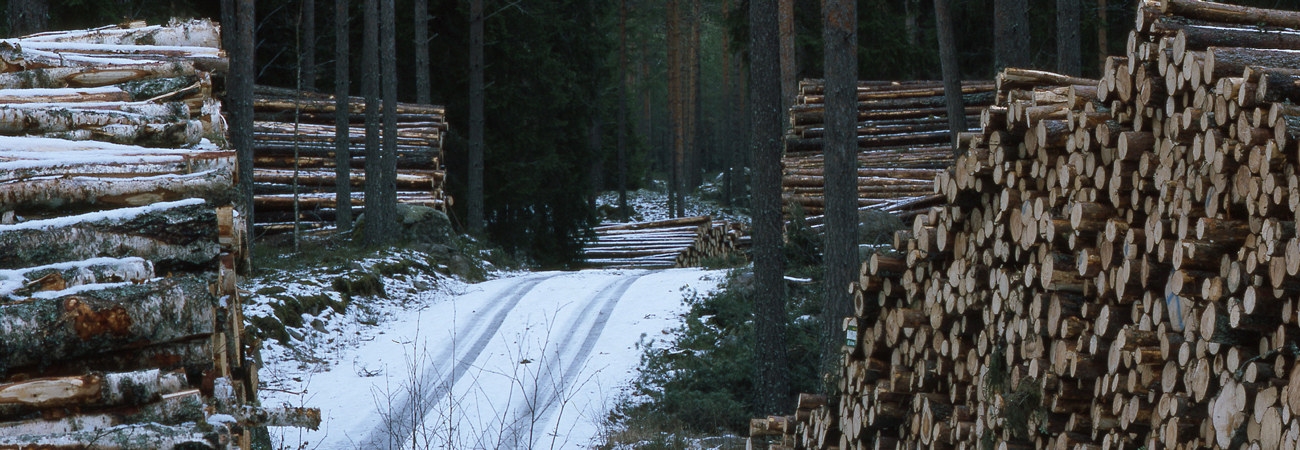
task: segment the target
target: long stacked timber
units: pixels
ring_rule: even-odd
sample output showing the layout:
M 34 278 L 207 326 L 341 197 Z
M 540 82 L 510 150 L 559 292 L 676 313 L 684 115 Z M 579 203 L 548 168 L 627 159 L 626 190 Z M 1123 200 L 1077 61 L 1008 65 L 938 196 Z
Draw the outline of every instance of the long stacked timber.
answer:
M 255 110 L 255 218 L 258 228 L 266 232 L 292 231 L 295 225 L 294 204 L 298 205 L 297 226 L 309 228 L 323 228 L 333 225 L 337 209 L 335 96 L 262 86 L 256 89 Z M 397 107 L 398 118 L 397 147 L 397 185 L 399 202 L 435 207 L 445 211 L 453 202 L 444 189 L 445 171 L 442 150 L 443 135 L 448 127 L 443 106 L 399 103 Z M 351 205 L 355 212 L 364 212 L 365 158 L 364 98 L 351 96 L 348 100 L 350 120 L 348 131 L 350 171 L 347 183 L 352 187 Z
M 739 223 L 712 220 L 708 215 L 648 222 L 606 224 L 594 228 L 596 240 L 588 244 L 583 250 L 587 265 L 598 267 L 627 267 L 648 268 L 697 267 L 707 259 L 720 258 L 743 253 L 747 241 L 743 239 L 745 232 Z
M 933 176 L 953 162 L 943 85 L 937 81 L 886 82 L 861 81 L 858 87 L 858 205 L 865 209 L 882 209 L 907 216 L 932 205 Z M 801 80 L 797 102 L 790 110 L 790 130 L 786 137 L 786 151 L 783 161 L 783 200 L 787 207 L 798 205 L 810 217 L 824 212 L 823 152 L 824 120 L 824 85 L 822 80 Z M 977 124 L 980 109 L 994 103 L 994 82 L 964 82 L 962 92 L 968 114 L 967 124 Z M 923 200 L 931 196 L 931 205 Z
M 981 113 L 981 132 L 963 144 L 964 154 L 935 183 L 948 202 L 914 219 L 912 229 L 896 235 L 897 253 L 875 255 L 861 269 L 854 315 L 844 321 L 847 339 L 839 396 L 825 411 L 835 420 L 797 424 L 798 446 L 809 448 L 1044 448 L 1291 449 L 1300 444 L 1300 344 L 1300 244 L 1295 227 L 1300 201 L 1299 95 L 1294 94 L 1300 13 L 1187 0 L 1141 1 L 1126 55 L 1110 58 L 1100 81 L 1011 68 L 999 76 L 999 103 Z M 1068 96 L 1047 95 L 1066 87 Z
M 316 426 L 318 411 L 297 409 L 266 410 L 257 406 L 257 366 L 251 352 L 257 344 L 246 340 L 235 268 L 244 250 L 241 216 L 233 207 L 235 153 L 217 145 L 225 142 L 219 103 L 211 97 L 211 74 L 198 67 L 225 67 L 206 55 L 219 55 L 217 25 L 197 20 L 155 27 L 137 23 L 89 30 L 45 33 L 0 43 L 5 72 L 0 74 L 0 448 L 250 448 L 247 427 L 265 425 Z M 57 59 L 35 51 L 37 47 L 62 55 Z M 156 62 L 135 60 L 157 54 Z

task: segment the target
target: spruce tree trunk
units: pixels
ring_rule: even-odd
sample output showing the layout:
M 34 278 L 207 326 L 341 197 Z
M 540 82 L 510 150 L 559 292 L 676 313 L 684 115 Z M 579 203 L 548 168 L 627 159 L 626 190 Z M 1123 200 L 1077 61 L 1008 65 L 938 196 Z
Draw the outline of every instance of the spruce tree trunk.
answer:
M 237 0 L 234 47 L 230 53 L 231 73 L 228 90 L 230 109 L 232 119 L 229 130 L 238 158 L 239 188 L 241 194 L 247 227 L 246 234 L 249 238 L 246 242 L 251 249 L 254 232 L 253 170 L 254 148 L 253 129 L 254 125 L 253 106 L 253 93 L 255 74 L 254 48 L 256 21 L 254 0 Z M 252 254 L 249 250 L 245 255 Z
M 630 214 L 628 210 L 627 193 L 626 125 L 627 111 L 627 86 L 628 82 L 626 25 L 627 19 L 627 0 L 620 0 L 619 25 L 619 79 L 618 90 L 617 147 L 618 169 L 617 181 L 619 196 L 619 217 L 621 222 L 628 222 Z
M 723 33 L 721 41 L 722 59 L 722 77 L 723 103 L 721 123 L 718 134 L 719 138 L 717 145 L 718 151 L 722 152 L 723 176 L 723 199 L 722 206 L 727 207 L 732 206 L 732 145 L 735 129 L 733 125 L 734 116 L 730 106 L 734 100 L 733 71 L 730 47 L 730 33 Z M 729 0 L 723 0 L 722 9 L 725 21 L 731 9 Z
M 395 13 L 395 0 L 382 0 L 380 29 L 383 111 L 383 126 L 379 194 L 377 199 L 367 199 L 367 210 L 375 213 L 373 221 L 367 225 L 379 230 L 374 242 L 380 244 L 392 243 L 398 231 L 396 181 L 397 135 L 397 71 Z
M 794 24 L 794 0 L 778 0 L 779 6 L 779 27 L 780 41 L 781 111 L 788 111 L 794 102 L 797 86 L 797 65 L 795 47 L 796 34 Z
M 1057 10 L 1056 20 L 1057 30 L 1057 72 L 1066 75 L 1081 76 L 1080 21 L 1080 0 L 1056 0 Z
M 853 294 L 844 287 L 857 280 L 859 264 L 857 233 L 858 224 L 857 201 L 857 17 L 855 0 L 825 0 L 823 4 L 825 73 L 825 114 L 826 118 L 824 171 L 825 183 L 825 300 L 822 318 L 822 344 L 821 373 L 832 373 L 839 361 L 842 340 L 841 323 L 843 318 L 853 314 Z
M 934 0 L 935 13 L 942 73 L 945 92 L 954 94 L 945 96 L 951 135 L 952 150 L 955 156 L 960 150 L 957 144 L 959 133 L 967 129 L 963 97 L 956 94 L 961 92 L 961 72 L 958 64 L 953 24 L 949 10 L 950 0 Z
M 786 355 L 785 263 L 782 252 L 782 224 L 780 195 L 782 142 L 783 132 L 780 87 L 779 33 L 777 0 L 751 0 L 749 9 L 750 35 L 750 77 L 751 147 L 754 169 L 752 181 L 753 248 L 755 288 L 754 292 L 755 348 L 755 409 L 758 414 L 779 414 L 789 410 L 789 369 Z
M 470 0 L 470 53 L 469 162 L 467 212 L 468 230 L 473 234 L 481 234 L 484 229 L 484 168 L 485 150 L 484 71 L 483 48 L 484 43 L 483 14 L 483 0 Z
M 1028 0 L 994 0 L 995 70 L 1000 71 L 1005 67 L 1029 68 L 1029 47 Z
M 363 54 L 362 90 L 365 101 L 365 146 L 366 150 L 365 169 L 366 179 L 376 181 L 382 180 L 383 158 L 380 140 L 380 106 L 379 27 L 379 0 L 365 0 L 364 7 Z M 366 210 L 364 232 L 364 241 L 367 245 L 378 246 L 385 242 L 385 237 L 378 234 L 382 229 L 375 211 L 368 203 Z M 382 197 L 381 190 L 381 182 L 370 182 L 365 185 L 365 199 L 369 202 L 375 202 Z
M 336 180 L 349 179 L 350 172 L 349 123 L 350 116 L 349 99 L 349 28 L 349 0 L 335 0 L 335 104 L 336 108 L 335 119 L 335 147 Z M 335 183 L 337 200 L 336 227 L 340 233 L 350 232 L 352 225 L 351 192 L 350 182 Z
M 49 22 L 49 5 L 48 0 L 9 0 L 6 9 L 8 19 L 9 37 L 18 37 L 47 30 Z
M 1105 67 L 1105 62 L 1109 54 L 1107 15 L 1107 0 L 1097 0 L 1097 19 L 1098 65 L 1099 69 Z
M 315 55 L 316 49 L 316 29 L 315 0 L 303 0 L 300 7 L 302 32 L 301 49 L 301 85 L 305 91 L 316 91 L 317 72 Z
M 668 96 L 671 156 L 670 161 L 671 170 L 669 208 L 671 217 L 681 217 L 679 210 L 681 199 L 684 152 L 684 137 L 682 72 L 681 40 L 679 0 L 668 0 L 666 8 L 667 14 L 667 44 Z
M 413 24 L 414 32 L 416 89 L 416 104 L 431 104 L 431 91 L 428 23 L 428 0 L 414 0 Z

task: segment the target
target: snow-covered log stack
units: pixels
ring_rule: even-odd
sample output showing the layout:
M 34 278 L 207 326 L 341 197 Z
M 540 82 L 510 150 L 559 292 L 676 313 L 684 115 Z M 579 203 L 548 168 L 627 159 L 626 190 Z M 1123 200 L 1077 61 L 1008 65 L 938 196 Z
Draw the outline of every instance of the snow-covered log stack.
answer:
M 981 113 L 981 133 L 963 143 L 965 154 L 935 182 L 948 203 L 914 219 L 912 229 L 897 236 L 899 254 L 877 254 L 862 269 L 854 317 L 846 319 L 846 357 L 840 376 L 842 396 L 825 410 L 836 420 L 804 423 L 800 446 L 820 448 L 1220 448 L 1291 449 L 1300 445 L 1300 319 L 1300 243 L 1295 226 L 1300 203 L 1300 126 L 1295 66 L 1300 62 L 1300 12 L 1258 9 L 1190 0 L 1141 1 L 1126 56 L 1110 58 L 1101 81 L 1010 68 L 999 76 L 998 104 Z
M 583 251 L 588 265 L 599 267 L 638 267 L 647 268 L 696 267 L 709 258 L 723 258 L 735 254 L 743 254 L 745 243 L 743 227 L 738 223 L 712 220 L 708 215 L 648 222 L 606 224 L 593 228 L 597 239 L 585 247 Z
M 933 196 L 933 180 L 936 173 L 952 164 L 951 140 L 942 83 L 937 81 L 860 81 L 858 88 L 858 205 L 863 208 L 881 209 L 906 215 L 941 202 L 940 198 Z M 786 151 L 783 161 L 783 203 L 787 206 L 799 204 L 810 217 L 824 212 L 823 149 L 824 123 L 824 85 L 822 80 L 803 80 L 800 84 L 800 94 L 789 112 L 791 127 L 786 137 Z M 979 110 L 994 101 L 994 82 L 964 82 L 963 93 L 968 115 L 967 124 L 977 124 Z
M 71 32 L 54 32 L 0 42 L 4 73 L 0 73 L 0 447 L 81 448 L 138 445 L 142 448 L 248 448 L 247 425 L 312 425 L 313 411 L 286 410 L 268 411 L 256 407 L 257 372 L 244 339 L 235 265 L 243 250 L 242 221 L 233 208 L 235 153 L 218 147 L 225 134 L 219 103 L 212 97 L 209 68 L 223 68 L 216 25 L 201 21 L 159 26 L 132 25 Z
M 329 95 L 268 87 L 258 87 L 255 103 L 255 198 L 257 227 L 266 232 L 292 231 L 294 226 L 295 180 L 297 187 L 300 225 L 306 228 L 323 228 L 334 224 L 336 209 L 336 153 L 335 98 Z M 453 201 L 444 188 L 445 172 L 442 151 L 443 133 L 448 129 L 443 106 L 398 103 L 397 192 L 399 202 L 434 207 L 445 211 Z M 363 97 L 349 97 L 351 121 L 349 130 L 351 200 L 355 215 L 364 212 L 365 104 Z

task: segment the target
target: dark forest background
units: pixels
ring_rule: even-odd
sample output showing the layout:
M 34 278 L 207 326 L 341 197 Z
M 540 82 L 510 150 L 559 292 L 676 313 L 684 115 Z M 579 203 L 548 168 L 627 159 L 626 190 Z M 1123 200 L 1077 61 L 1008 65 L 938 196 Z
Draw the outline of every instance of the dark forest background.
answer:
M 488 238 L 544 264 L 562 264 L 575 255 L 588 228 L 598 220 L 594 198 L 600 191 L 617 189 L 619 84 L 626 85 L 627 187 L 632 190 L 671 177 L 673 127 L 685 126 L 686 163 L 683 178 L 688 191 L 733 169 L 723 201 L 745 206 L 743 170 L 747 157 L 745 86 L 746 0 L 484 0 L 486 106 L 485 205 Z M 257 2 L 256 83 L 290 88 L 297 85 L 304 52 L 314 57 L 317 78 L 301 80 L 303 86 L 331 92 L 333 85 L 333 1 L 270 0 Z M 940 79 L 932 0 L 874 0 L 859 2 L 859 74 L 862 79 L 893 80 Z M 451 191 L 457 199 L 452 221 L 464 218 L 469 86 L 469 0 L 428 0 L 432 101 L 446 106 L 451 129 L 445 146 Z M 13 36 L 48 29 L 77 29 L 142 19 L 156 24 L 172 18 L 221 18 L 220 2 L 169 0 L 13 0 L 4 2 L 0 33 Z M 1081 0 L 1082 76 L 1096 77 L 1104 54 L 1122 54 L 1133 19 L 1135 0 Z M 962 75 L 967 79 L 993 79 L 993 0 L 953 0 L 952 7 Z M 820 0 L 794 0 L 797 78 L 822 76 Z M 1056 68 L 1055 0 L 1029 0 L 1030 58 L 1035 69 Z M 396 0 L 400 101 L 415 102 L 414 1 Z M 361 55 L 362 2 L 352 2 L 351 55 Z M 1298 0 L 1247 0 L 1233 3 L 1295 10 Z M 686 122 L 670 120 L 670 97 L 686 102 Z M 359 93 L 360 63 L 351 61 L 354 96 Z M 302 21 L 304 4 L 314 4 L 314 25 Z M 625 58 L 620 59 L 620 37 L 625 37 Z M 668 36 L 677 36 L 677 45 L 671 53 Z M 669 86 L 679 86 L 679 96 L 669 96 Z M 620 20 L 620 6 L 626 6 L 626 20 Z M 688 75 L 674 80 L 672 73 Z

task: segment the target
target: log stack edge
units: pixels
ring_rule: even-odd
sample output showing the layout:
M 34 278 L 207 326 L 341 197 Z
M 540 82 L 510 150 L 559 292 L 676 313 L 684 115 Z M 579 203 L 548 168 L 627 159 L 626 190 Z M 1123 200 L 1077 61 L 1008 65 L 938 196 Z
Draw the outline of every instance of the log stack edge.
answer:
M 243 220 L 234 207 L 235 151 L 227 150 L 220 104 L 212 94 L 213 80 L 227 67 L 216 24 L 205 20 L 151 26 L 138 22 L 87 30 L 52 32 L 0 41 L 0 252 L 0 448 L 249 448 L 251 426 L 317 426 L 320 412 L 307 409 L 267 409 L 257 406 L 257 367 L 252 354 L 258 344 L 245 336 L 235 265 L 244 249 Z
M 840 393 L 824 406 L 752 422 L 752 447 L 839 449 L 1288 449 L 1300 447 L 1300 240 L 1295 232 L 1300 189 L 1300 12 L 1251 8 L 1192 0 L 1141 1 L 1125 55 L 1108 58 L 1101 81 L 1012 68 L 998 75 L 995 104 L 980 111 L 979 132 L 962 137 L 962 154 L 934 183 L 946 202 L 914 217 L 911 228 L 895 235 L 896 252 L 872 255 L 855 284 L 855 315 L 844 319 L 844 363 L 831 380 Z

